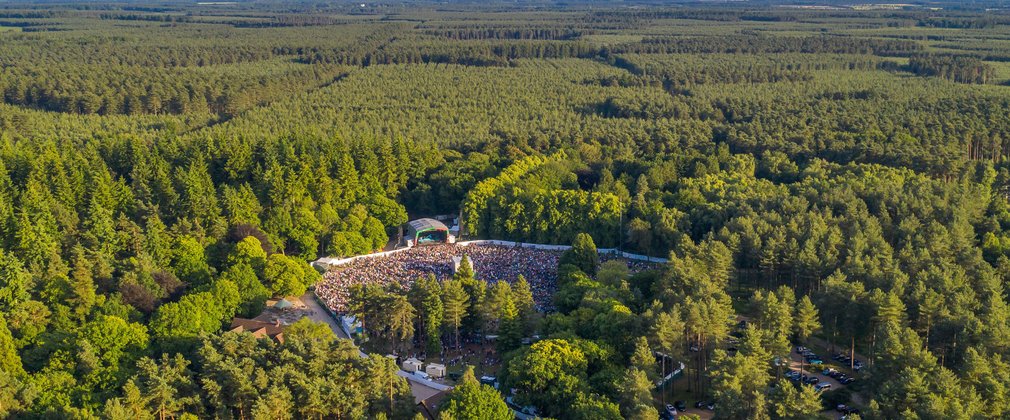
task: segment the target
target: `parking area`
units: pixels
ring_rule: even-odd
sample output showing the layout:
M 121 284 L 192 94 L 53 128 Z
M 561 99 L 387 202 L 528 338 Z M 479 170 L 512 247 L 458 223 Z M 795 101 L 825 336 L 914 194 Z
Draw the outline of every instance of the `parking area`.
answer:
M 825 393 L 824 397 L 832 405 L 819 413 L 826 418 L 847 418 L 849 414 L 856 414 L 865 407 L 867 399 L 857 391 L 862 387 L 851 388 L 851 384 L 858 384 L 861 379 L 860 373 L 867 360 L 857 353 L 855 360 L 850 358 L 848 348 L 832 346 L 822 339 L 809 338 L 810 347 L 796 346 L 791 348 L 788 361 L 779 373 L 783 379 L 813 387 Z M 716 417 L 714 410 L 695 406 L 700 396 L 690 391 L 690 384 L 681 378 L 672 384 L 679 392 L 667 391 L 666 402 L 681 400 L 686 400 L 686 407 L 677 409 L 677 413 L 681 415 L 687 414 L 696 415 L 704 419 Z M 745 317 L 738 317 L 736 326 L 731 336 L 724 344 L 727 351 L 735 352 L 749 320 Z M 702 396 L 704 403 L 712 402 L 710 396 Z M 657 405 L 662 414 L 662 404 L 657 399 Z M 699 349 L 691 347 L 692 354 Z
M 804 347 L 795 347 L 790 356 L 789 372 L 786 372 L 787 377 L 795 382 L 802 382 L 823 389 L 839 389 L 857 380 L 856 373 L 849 371 L 843 367 L 847 360 L 841 355 L 836 355 L 831 358 L 824 357 Z M 860 368 L 863 362 L 857 362 Z
M 715 412 L 704 407 L 695 407 L 695 402 L 692 402 L 689 406 L 684 400 L 685 406 L 681 409 L 676 410 L 676 416 L 693 415 L 701 419 L 706 420 L 711 419 L 715 417 Z M 667 419 L 671 416 L 665 415 L 662 409 L 660 419 Z
M 793 349 L 790 358 L 790 368 L 785 375 L 791 381 L 814 387 L 819 391 L 828 392 L 846 389 L 850 385 L 859 382 L 859 372 L 863 366 L 863 361 L 852 361 L 846 354 L 836 353 L 828 357 L 823 357 L 812 349 L 799 346 Z M 855 392 L 844 394 L 849 396 L 845 402 L 821 412 L 822 416 L 830 418 L 846 418 L 850 415 L 860 413 L 858 407 L 864 404 L 862 396 Z M 822 347 L 820 353 L 826 353 Z

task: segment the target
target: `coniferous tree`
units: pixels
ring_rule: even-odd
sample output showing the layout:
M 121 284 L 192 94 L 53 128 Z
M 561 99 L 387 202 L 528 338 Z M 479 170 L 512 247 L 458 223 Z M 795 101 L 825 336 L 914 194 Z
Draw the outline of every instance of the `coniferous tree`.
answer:
M 532 332 L 537 312 L 531 288 L 524 276 L 520 274 L 511 286 L 512 295 L 512 299 L 515 305 L 521 321 L 523 336 Z
M 463 288 L 460 280 L 445 280 L 442 285 L 443 289 L 442 293 L 443 305 L 443 322 L 445 326 L 453 330 L 457 350 L 461 349 L 460 334 L 460 329 L 469 313 L 470 303 L 469 297 Z
M 425 348 L 427 353 L 434 355 L 442 353 L 441 328 L 445 314 L 441 287 L 433 275 L 419 279 L 414 285 L 417 295 L 415 306 L 418 310 L 424 335 Z
M 796 310 L 795 322 L 794 323 L 795 335 L 800 342 L 804 342 L 809 337 L 813 334 L 819 331 L 821 327 L 818 312 L 808 296 L 804 296 L 800 301 L 799 305 Z
M 511 295 L 506 295 L 499 307 L 499 313 L 498 315 L 499 323 L 497 345 L 499 354 L 504 354 L 518 347 L 523 337 L 523 324 L 518 311 L 513 302 Z
M 630 359 L 631 366 L 646 374 L 650 381 L 654 381 L 658 379 L 658 371 L 655 356 L 649 347 L 648 340 L 644 337 L 638 337 L 635 341 L 635 347 Z
M 16 379 L 24 377 L 25 373 L 21 358 L 18 354 L 13 337 L 7 325 L 7 321 L 4 317 L 0 317 L 0 352 L 3 356 L 2 363 L 0 367 L 6 375 Z
M 779 380 L 769 395 L 769 406 L 771 414 L 776 418 L 800 420 L 805 419 L 814 419 L 819 417 L 823 407 L 821 401 L 821 397 L 814 387 L 801 385 L 797 386 L 785 380 Z
M 639 419 L 643 420 L 657 418 L 658 414 L 653 404 L 651 391 L 653 387 L 653 384 L 646 373 L 634 367 L 628 369 L 619 386 L 621 393 L 621 411 L 625 418 L 632 419 Z
M 75 248 L 74 267 L 70 277 L 70 295 L 67 300 L 72 306 L 73 311 L 78 320 L 83 320 L 95 304 L 97 297 L 91 270 L 91 265 L 84 254 L 83 248 Z
M 576 236 L 571 249 L 567 250 L 561 257 L 560 262 L 561 265 L 568 264 L 574 265 L 588 275 L 595 276 L 599 258 L 596 246 L 592 237 L 585 233 L 581 233 Z
M 181 354 L 177 354 L 173 358 L 164 353 L 159 361 L 146 358 L 141 359 L 138 363 L 139 372 L 136 380 L 136 384 L 147 402 L 148 406 L 159 419 L 174 417 L 195 405 L 199 400 L 195 395 L 196 389 L 192 377 L 192 372 L 188 369 L 189 363 Z

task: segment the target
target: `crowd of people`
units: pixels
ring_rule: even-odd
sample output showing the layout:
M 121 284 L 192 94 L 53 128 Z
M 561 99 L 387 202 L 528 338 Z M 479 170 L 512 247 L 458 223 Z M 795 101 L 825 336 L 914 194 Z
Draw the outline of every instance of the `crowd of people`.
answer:
M 360 258 L 348 263 L 334 267 L 325 274 L 322 281 L 316 287 L 316 294 L 336 313 L 344 312 L 349 298 L 349 287 L 358 284 L 377 284 L 383 286 L 396 284 L 405 290 L 410 288 L 416 279 L 433 273 L 439 281 L 452 277 L 455 271 L 453 257 L 469 257 L 477 278 L 485 280 L 491 285 L 499 281 L 513 283 L 520 275 L 524 276 L 530 286 L 537 310 L 548 311 L 552 308 L 552 299 L 557 287 L 557 267 L 562 251 L 540 249 L 529 247 L 475 244 L 465 246 L 453 244 L 439 244 L 414 247 L 406 250 L 374 257 Z M 629 266 L 634 272 L 645 267 L 645 263 L 629 260 Z

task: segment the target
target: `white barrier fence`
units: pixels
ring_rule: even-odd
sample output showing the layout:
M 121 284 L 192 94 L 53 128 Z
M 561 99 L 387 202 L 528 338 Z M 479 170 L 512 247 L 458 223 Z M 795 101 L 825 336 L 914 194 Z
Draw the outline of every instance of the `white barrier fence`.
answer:
M 329 266 L 337 266 L 347 264 L 359 259 L 366 258 L 374 258 L 387 256 L 408 250 L 411 248 L 403 248 L 399 249 L 355 256 L 354 257 L 342 258 L 327 257 L 321 258 L 313 262 L 312 265 L 326 268 Z
M 664 377 L 660 379 L 655 382 L 655 388 L 660 388 L 666 383 L 673 379 L 677 375 L 684 371 L 685 365 L 681 362 L 676 362 L 680 365 L 678 368 Z M 659 356 L 665 359 L 668 359 L 672 361 L 672 357 L 661 352 L 655 351 L 654 350 L 653 354 Z
M 564 245 L 557 245 L 526 243 L 510 241 L 496 240 L 471 240 L 473 241 L 457 242 L 456 245 L 464 247 L 472 245 L 494 245 L 536 249 L 554 251 L 564 251 L 570 249 L 572 246 Z M 311 265 L 324 269 L 334 266 L 338 266 L 347 264 L 362 258 L 375 258 L 388 256 L 397 253 L 406 251 L 411 248 L 403 248 L 394 250 L 374 253 L 345 258 L 336 258 L 328 257 L 320 258 Z M 611 248 L 602 248 L 598 249 L 598 254 L 616 256 L 631 260 L 659 263 L 666 263 L 667 259 L 636 254 L 621 251 Z

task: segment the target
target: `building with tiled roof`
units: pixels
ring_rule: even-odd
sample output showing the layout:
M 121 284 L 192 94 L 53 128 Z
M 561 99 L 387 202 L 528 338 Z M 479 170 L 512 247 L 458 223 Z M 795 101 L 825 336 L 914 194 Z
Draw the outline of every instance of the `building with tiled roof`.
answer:
M 284 343 L 283 333 L 286 326 L 281 324 L 279 320 L 273 323 L 250 319 L 238 318 L 234 318 L 231 324 L 230 331 L 241 332 L 248 332 L 259 338 L 265 338 L 273 340 L 279 343 Z

